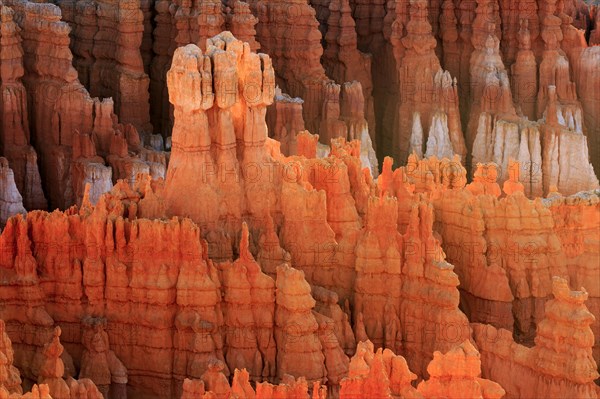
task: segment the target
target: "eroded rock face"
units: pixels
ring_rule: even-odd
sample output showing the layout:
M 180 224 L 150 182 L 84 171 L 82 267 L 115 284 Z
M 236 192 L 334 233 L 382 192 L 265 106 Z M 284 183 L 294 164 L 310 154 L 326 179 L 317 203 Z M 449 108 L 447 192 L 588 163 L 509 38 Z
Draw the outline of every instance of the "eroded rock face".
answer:
M 163 177 L 166 160 L 164 154 L 150 154 L 140 144 L 140 139 L 136 130 L 128 125 L 121 125 L 114 114 L 114 100 L 93 98 L 78 79 L 78 74 L 72 63 L 73 56 L 69 48 L 69 25 L 61 19 L 61 10 L 53 4 L 34 3 L 23 0 L 6 2 L 11 7 L 22 38 L 24 73 L 22 80 L 29 97 L 29 108 L 31 136 L 39 152 L 42 178 L 50 206 L 64 209 L 81 201 L 86 183 L 91 183 L 94 201 L 111 187 L 113 178 L 127 178 L 132 181 L 138 171 L 149 172 L 156 177 Z M 33 200 L 40 197 L 35 184 L 37 180 L 35 169 L 31 163 L 35 161 L 35 154 L 30 154 L 28 159 L 28 177 L 19 177 L 28 181 L 24 193 L 30 195 Z M 114 147 L 115 136 L 127 138 L 124 153 L 122 143 Z M 114 52 L 128 59 L 126 48 Z M 114 83 L 130 87 L 123 79 L 119 78 Z M 124 38 L 119 41 L 126 47 L 128 41 Z M 126 74 L 127 70 L 112 68 Z M 145 164 L 137 169 L 133 164 Z M 122 100 L 117 96 L 117 104 Z M 38 50 L 42 48 L 55 50 Z
M 0 128 L 0 153 L 9 160 L 13 172 L 16 186 L 23 197 L 23 204 L 28 210 L 39 209 L 46 209 L 47 203 L 41 185 L 41 180 L 38 168 L 36 151 L 30 144 L 30 135 L 27 99 L 27 92 L 22 82 L 22 78 L 24 74 L 22 41 L 17 24 L 14 21 L 14 11 L 9 7 L 2 5 L 0 9 L 0 16 L 2 23 L 0 45 L 0 76 L 2 95 L 1 105 L 2 109 L 2 122 Z
M 325 360 L 321 343 L 317 337 L 318 323 L 312 312 L 315 302 L 310 293 L 310 286 L 306 281 L 302 272 L 291 268 L 287 265 L 281 265 L 277 271 L 277 294 L 276 301 L 277 305 L 275 319 L 276 323 L 275 338 L 279 349 L 277 362 L 280 366 L 278 370 L 280 380 L 286 374 L 297 377 L 302 376 L 306 378 L 308 382 L 323 382 L 326 375 Z
M 280 149 L 281 153 L 287 156 L 296 155 L 302 155 L 298 150 L 298 136 L 305 131 L 305 123 L 302 114 L 304 101 L 299 98 L 293 98 L 283 92 L 277 87 L 275 93 L 275 97 L 272 105 L 267 108 L 267 122 L 269 129 L 269 135 L 280 143 Z
M 571 291 L 566 280 L 556 277 L 552 280 L 554 299 L 546 304 L 545 316 L 538 326 L 534 347 L 530 348 L 515 344 L 509 332 L 501 329 L 497 330 L 489 325 L 474 324 L 474 336 L 482 354 L 482 365 L 483 375 L 500 383 L 510 396 L 529 398 L 543 393 L 547 395 L 566 395 L 576 397 L 597 397 L 597 389 L 593 381 L 598 377 L 597 364 L 591 356 L 592 334 L 589 325 L 594 321 L 594 317 L 587 309 L 584 303 L 588 296 L 586 291 Z M 556 342 L 565 342 L 562 346 Z M 571 318 L 567 323 L 566 318 Z
M 3 320 L 0 320 L 0 394 L 0 398 L 5 399 L 52 399 L 49 393 L 50 387 L 46 384 L 33 384 L 31 391 L 24 394 L 21 385 L 21 378 L 19 374 L 19 370 L 13 366 L 14 356 L 14 352 L 11 341 L 6 332 L 6 326 Z M 98 391 L 94 389 L 93 384 L 86 386 L 90 388 L 89 392 L 91 396 L 84 396 L 86 397 L 101 399 L 93 394 Z M 81 392 L 85 395 L 89 393 L 87 390 Z M 78 394 L 78 391 L 71 391 L 75 394 Z M 67 396 L 71 393 L 67 391 Z
M 330 37 L 332 50 L 325 56 L 320 43 L 321 37 L 314 9 L 303 0 L 283 1 L 255 1 L 250 1 L 254 14 L 258 16 L 257 37 L 261 44 L 261 50 L 272 57 L 278 85 L 292 97 L 300 97 L 304 100 L 303 107 L 303 116 L 307 129 L 320 137 L 321 142 L 328 145 L 333 138 L 361 139 L 364 150 L 373 154 L 370 158 L 372 172 L 375 177 L 377 170 L 370 130 L 374 124 L 374 114 L 370 92 L 371 83 L 368 66 L 364 65 L 369 58 L 360 54 L 353 42 L 353 31 L 348 29 L 343 43 L 338 43 L 334 30 Z M 350 22 L 347 6 L 338 9 L 334 13 L 330 13 L 330 17 L 335 20 L 337 25 Z M 341 45 L 347 46 L 349 51 L 340 52 L 341 60 L 334 49 Z M 321 63 L 322 56 L 330 60 L 329 71 Z M 357 88 L 349 91 L 348 86 Z
M 261 271 L 261 267 L 255 260 L 249 249 L 249 236 L 248 227 L 244 223 L 240 246 L 240 257 L 234 262 L 220 265 L 225 297 L 223 311 L 226 331 L 224 344 L 228 347 L 225 354 L 228 366 L 232 369 L 246 370 L 253 381 L 260 381 L 277 376 L 276 357 L 276 343 L 273 334 L 275 323 L 275 281 Z
M 72 20 L 67 20 L 71 25 L 73 38 L 72 45 L 74 56 L 73 64 L 77 69 L 80 81 L 86 86 L 92 96 L 105 97 L 113 97 L 115 101 L 115 112 L 123 123 L 132 123 L 144 137 L 152 133 L 150 122 L 148 86 L 149 88 L 149 76 L 145 73 L 141 50 L 144 28 L 144 17 L 140 0 L 124 1 L 85 0 L 74 2 L 75 11 Z
M 500 385 L 492 381 L 481 378 L 481 365 L 479 353 L 468 340 L 454 347 L 446 353 L 435 352 L 434 357 L 428 367 L 430 378 L 419 383 L 416 390 L 411 384 L 417 377 L 408 367 L 406 360 L 401 355 L 395 355 L 390 349 L 374 351 L 374 346 L 369 340 L 358 343 L 356 354 L 351 360 L 349 376 L 342 381 L 341 399 L 349 399 L 365 397 L 390 398 L 398 397 L 409 398 L 435 398 L 439 397 L 458 398 L 470 397 L 493 398 L 500 398 L 504 396 L 505 392 Z
M 68 0 L 49 3 L 7 0 L 1 6 L 0 221 L 0 313 L 15 354 L 0 356 L 0 398 L 19 397 L 14 370 L 19 369 L 26 388 L 39 381 L 25 397 L 192 398 L 245 398 L 482 397 L 594 396 L 600 332 L 599 206 L 596 175 L 598 66 L 595 25 L 597 12 L 574 0 L 454 2 L 433 0 L 155 1 Z M 497 333 L 501 346 L 484 342 L 489 331 Z M 565 281 L 585 291 L 569 292 Z M 53 213 L 29 210 L 46 208 L 46 197 Z M 482 350 L 483 379 L 477 349 Z
M 431 379 L 419 383 L 417 390 L 426 398 L 434 397 L 461 398 L 469 396 L 474 396 L 484 398 L 503 398 L 506 392 L 499 384 L 490 380 L 481 378 L 481 366 L 480 355 L 470 341 L 466 341 L 445 354 L 434 352 L 434 358 L 427 368 Z
M 253 15 L 247 2 L 236 0 L 225 1 L 228 7 L 226 10 L 226 27 L 235 37 L 244 42 L 249 43 L 252 51 L 256 51 L 260 48 L 260 44 L 256 40 L 256 33 L 255 26 L 258 22 L 258 19 Z
M 402 39 L 393 41 L 392 46 L 402 46 L 403 50 L 394 48 L 399 77 L 400 87 L 403 94 L 399 101 L 393 145 L 396 150 L 393 155 L 403 165 L 412 151 L 422 154 L 426 143 L 426 156 L 451 157 L 456 154 L 464 158 L 466 153 L 459 112 L 457 87 L 455 78 L 441 68 L 439 60 L 434 50 L 437 44 L 432 34 L 432 29 L 427 17 L 427 1 L 410 1 L 409 18 L 405 26 L 407 33 Z M 396 24 L 402 24 L 397 16 Z
M 89 317 L 83 320 L 84 328 L 84 334 L 82 339 L 84 347 L 81 361 L 80 378 L 88 378 L 100 389 L 105 396 L 110 395 L 116 397 L 122 397 L 126 395 L 127 371 L 125 367 L 109 347 L 109 337 L 105 330 L 106 326 L 106 319 Z
M 497 21 L 489 1 L 478 2 L 477 15 L 474 21 L 479 27 L 471 38 L 475 49 L 471 55 L 470 76 L 472 106 L 468 110 L 470 114 L 466 135 L 467 145 L 472 155 L 472 167 L 479 162 L 494 162 L 500 166 L 500 181 L 508 180 L 508 166 L 510 159 L 519 160 L 523 168 L 526 194 L 531 197 L 548 194 L 550 186 L 560 186 L 560 191 L 568 195 L 597 187 L 596 177 L 590 163 L 587 139 L 583 134 L 582 108 L 574 92 L 575 84 L 569 77 L 570 62 L 559 47 L 564 38 L 560 27 L 561 19 L 555 15 L 555 4 L 550 2 L 539 12 L 542 17 L 541 31 L 544 47 L 541 61 L 537 70 L 532 44 L 533 35 L 528 20 L 523 19 L 517 34 L 519 49 L 516 60 L 512 67 L 512 92 L 515 102 L 511 93 L 511 84 L 500 53 L 500 40 L 493 21 Z M 578 179 L 569 179 L 558 182 L 557 175 L 569 176 L 575 169 L 580 171 Z M 569 161 L 560 161 L 559 147 L 572 154 L 579 153 L 577 157 L 566 157 Z
M 372 66 L 372 57 L 368 54 L 362 53 L 358 48 L 356 25 L 351 15 L 352 11 L 348 0 L 334 0 L 329 2 L 328 9 L 328 17 L 326 22 L 327 30 L 323 37 L 327 43 L 321 60 L 328 76 L 341 84 L 345 82 L 358 81 L 363 92 L 363 114 L 368 123 L 368 132 L 374 144 L 375 136 L 376 126 L 374 110 L 374 101 L 372 95 L 373 86 L 371 74 Z M 351 133 L 349 138 L 360 138 L 360 134 L 355 136 Z M 360 112 L 359 109 L 353 112 Z
M 10 217 L 20 213 L 25 214 L 26 211 L 23 205 L 23 199 L 16 186 L 14 177 L 14 173 L 10 167 L 6 158 L 0 157 L 0 182 L 2 183 L 0 191 L 0 226 L 4 226 Z
M 306 398 L 325 399 L 327 396 L 327 389 L 316 382 L 311 387 L 313 396 L 309 396 L 309 386 L 307 382 L 304 378 L 295 379 L 290 375 L 285 375 L 277 386 L 266 382 L 256 384 L 256 392 L 250 384 L 248 372 L 244 369 L 240 370 L 236 368 L 231 387 L 226 379 L 221 382 L 218 386 L 211 389 L 206 387 L 206 381 L 186 379 L 183 386 L 183 393 L 180 399 L 209 398 L 226 398 L 232 395 L 237 398 L 244 399 L 266 399 L 275 398 L 288 399 L 297 398 L 302 399 Z
M 0 337 L 2 346 L 0 349 L 2 363 L 0 365 L 2 369 L 2 378 L 0 381 L 0 385 L 8 394 L 13 393 L 22 394 L 21 380 L 19 372 L 13 364 L 14 360 L 14 352 L 11 341 L 6 332 L 6 327 L 4 321 L 0 319 Z

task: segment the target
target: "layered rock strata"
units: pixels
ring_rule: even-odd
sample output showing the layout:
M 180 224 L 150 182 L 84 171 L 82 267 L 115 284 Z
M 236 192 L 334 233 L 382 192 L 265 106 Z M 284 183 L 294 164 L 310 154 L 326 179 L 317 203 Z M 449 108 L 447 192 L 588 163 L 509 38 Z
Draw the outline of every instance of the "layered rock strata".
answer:
M 484 376 L 499 382 L 506 391 L 508 396 L 531 398 L 541 395 L 557 397 L 562 396 L 596 398 L 598 390 L 593 381 L 598 377 L 597 365 L 591 355 L 593 335 L 589 326 L 595 318 L 587 309 L 584 303 L 587 298 L 587 291 L 571 291 L 566 280 L 555 277 L 553 281 L 553 288 L 554 299 L 547 303 L 544 318 L 539 324 L 535 340 L 535 346 L 530 348 L 516 344 L 508 331 L 502 329 L 498 330 L 489 325 L 474 324 L 474 336 L 482 355 L 482 370 Z
M 40 175 L 37 162 L 37 155 L 35 149 L 31 146 L 27 97 L 27 92 L 22 82 L 22 78 L 24 74 L 22 41 L 17 24 L 14 21 L 14 11 L 9 7 L 2 5 L 0 9 L 0 16 L 2 23 L 0 45 L 0 88 L 2 92 L 2 98 L 0 104 L 1 111 L 0 136 L 0 155 L 4 156 L 10 162 L 16 186 L 23 197 L 23 204 L 28 210 L 39 209 L 46 209 L 47 202 L 42 189 Z

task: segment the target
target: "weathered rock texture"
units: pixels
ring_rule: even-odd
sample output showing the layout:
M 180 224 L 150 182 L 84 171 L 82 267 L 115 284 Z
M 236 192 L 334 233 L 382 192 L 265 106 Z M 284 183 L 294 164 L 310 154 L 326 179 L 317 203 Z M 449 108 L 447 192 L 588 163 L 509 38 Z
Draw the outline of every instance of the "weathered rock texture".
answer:
M 426 398 L 434 398 L 441 397 L 452 398 L 477 397 L 493 399 L 504 397 L 505 391 L 499 384 L 490 380 L 481 378 L 481 366 L 480 355 L 470 341 L 466 341 L 445 354 L 434 352 L 434 358 L 427 368 L 431 379 L 419 383 L 417 390 Z
M 261 46 L 256 39 L 255 26 L 258 20 L 251 12 L 247 2 L 236 0 L 221 1 L 217 0 L 192 1 L 178 1 L 156 0 L 155 5 L 155 27 L 153 31 L 153 50 L 154 56 L 151 61 L 150 74 L 150 90 L 151 118 L 155 131 L 166 137 L 171 135 L 174 119 L 173 110 L 169 101 L 167 77 L 176 48 L 193 43 L 205 51 L 207 40 L 225 30 L 232 32 L 237 38 L 249 44 L 252 51 L 256 50 Z
M 360 82 L 363 93 L 364 103 L 364 115 L 368 123 L 368 131 L 373 142 L 375 142 L 375 133 L 376 129 L 373 98 L 372 93 L 372 79 L 371 75 L 372 65 L 372 55 L 360 52 L 357 47 L 357 37 L 354 20 L 351 15 L 351 9 L 348 0 L 331 0 L 328 6 L 329 15 L 326 23 L 327 30 L 323 37 L 326 43 L 322 58 L 323 66 L 328 76 L 340 84 L 347 82 L 356 81 Z
M 381 178 L 381 197 L 370 199 L 366 217 L 367 222 L 357 246 L 356 277 L 354 307 L 355 333 L 358 339 L 363 339 L 363 333 L 378 347 L 385 347 L 406 355 L 410 367 L 421 375 L 426 375 L 426 367 L 434 350 L 446 351 L 468 338 L 470 334 L 467 317 L 458 309 L 459 297 L 455 287 L 459 284 L 458 276 L 453 272 L 453 266 L 446 262 L 438 240 L 432 235 L 433 208 L 424 198 L 407 193 L 406 199 L 412 203 L 406 208 L 401 199 L 390 197 L 395 191 L 404 189 L 401 175 L 404 171 L 400 169 L 395 172 L 398 180 L 384 172 Z M 425 292 L 422 287 L 430 287 Z
M 305 281 L 303 273 L 284 264 L 277 269 L 277 291 L 275 320 L 276 324 L 275 337 L 278 347 L 277 365 L 279 363 L 278 374 L 280 380 L 286 373 L 296 377 L 305 376 L 309 382 L 323 382 L 327 372 L 325 366 L 325 358 L 320 340 L 317 337 L 318 323 L 312 312 L 315 302 L 310 293 L 310 285 Z
M 272 278 L 263 273 L 260 266 L 254 259 L 249 249 L 249 234 L 247 226 L 244 224 L 240 246 L 240 256 L 234 263 L 228 262 L 220 265 L 223 284 L 223 289 L 225 294 L 223 312 L 226 331 L 224 342 L 227 348 L 225 355 L 228 364 L 231 369 L 247 370 L 253 381 L 262 381 L 276 376 L 276 343 L 273 334 L 275 323 L 275 283 Z
M 490 398 L 502 398 L 505 392 L 500 385 L 492 381 L 480 378 L 481 372 L 480 355 L 468 340 L 453 348 L 445 354 L 435 351 L 434 358 L 428 366 L 428 370 L 431 377 L 426 381 L 421 381 L 416 389 L 410 384 L 418 377 L 409 370 L 405 359 L 401 356 L 395 354 L 388 349 L 374 351 L 374 345 L 369 341 L 363 341 L 358 344 L 356 355 L 351 359 L 349 376 L 342 381 L 342 388 L 340 394 L 340 399 L 350 399 L 367 397 L 380 398 L 393 398 L 397 397 L 410 398 L 463 398 L 467 397 Z
M 456 154 L 464 158 L 466 153 L 460 118 L 457 87 L 455 78 L 441 68 L 439 60 L 434 50 L 437 44 L 432 34 L 432 29 L 427 17 L 427 2 L 423 0 L 410 0 L 409 19 L 405 27 L 407 34 L 400 40 L 392 41 L 400 86 L 401 96 L 399 100 L 397 117 L 394 128 L 392 145 L 395 150 L 393 155 L 397 162 L 404 164 L 408 157 L 413 151 L 422 156 L 425 150 L 426 156 L 451 157 Z M 394 24 L 402 24 L 397 19 Z
M 455 267 L 461 283 L 461 300 L 462 308 L 472 322 L 486 323 L 513 331 L 519 340 L 530 342 L 535 331 L 535 327 L 543 317 L 544 304 L 550 298 L 553 276 L 569 277 L 570 281 L 583 285 L 589 291 L 591 309 L 596 315 L 598 268 L 588 268 L 586 259 L 598 250 L 598 245 L 589 229 L 597 224 L 600 216 L 598 192 L 589 192 L 564 198 L 559 194 L 548 200 L 528 200 L 519 187 L 502 198 L 498 198 L 499 188 L 496 182 L 496 174 L 493 167 L 483 174 L 481 183 L 472 183 L 464 189 L 446 190 L 440 198 L 433 200 L 436 213 L 437 230 L 443 238 L 443 247 L 448 259 Z M 596 321 L 593 325 L 594 333 L 600 326 Z M 513 164 L 513 171 L 519 167 Z M 594 351 L 599 350 L 596 343 Z
M 0 397 L 4 399 L 40 399 L 65 398 L 77 398 L 102 399 L 102 395 L 95 385 L 88 379 L 76 380 L 68 376 L 67 381 L 62 379 L 65 369 L 64 364 L 60 357 L 65 349 L 59 342 L 60 330 L 58 326 L 54 332 L 53 339 L 40 350 L 33 366 L 39 374 L 38 381 L 43 383 L 31 385 L 31 391 L 24 394 L 21 385 L 21 379 L 18 369 L 13 366 L 14 354 L 11 341 L 6 332 L 4 320 L 0 320 L 0 338 L 1 342 L 0 351 Z
M 4 226 L 10 217 L 20 213 L 25 214 L 26 211 L 23 205 L 23 199 L 16 186 L 14 177 L 14 173 L 10 167 L 6 158 L 0 157 L 0 218 L 0 227 Z
M 55 5 L 29 2 L 24 0 L 7 1 L 14 11 L 14 18 L 21 30 L 25 72 L 22 79 L 29 96 L 29 110 L 31 135 L 39 152 L 43 183 L 51 206 L 64 209 L 81 200 L 86 183 L 91 183 L 93 192 L 98 193 L 93 199 L 110 188 L 111 180 L 123 178 L 133 181 L 138 171 L 150 172 L 154 177 L 163 177 L 166 163 L 164 154 L 150 153 L 141 146 L 137 131 L 132 126 L 120 124 L 113 112 L 114 100 L 92 98 L 78 79 L 77 70 L 72 66 L 73 57 L 69 49 L 69 26 L 61 20 L 61 10 Z M 28 195 L 35 187 L 35 169 L 31 165 L 30 178 L 33 188 L 27 186 L 24 190 Z
M 181 399 L 210 398 L 221 398 L 234 397 L 242 399 L 269 399 L 273 398 L 290 399 L 294 398 L 301 399 L 307 399 L 311 398 L 320 399 L 325 399 L 327 396 L 327 389 L 318 383 L 314 383 L 310 387 L 312 391 L 312 397 L 309 392 L 309 383 L 303 378 L 296 379 L 290 375 L 285 375 L 282 380 L 277 386 L 266 382 L 256 384 L 256 390 L 250 385 L 249 374 L 245 369 L 240 370 L 236 368 L 231 387 L 226 379 L 220 379 L 218 384 L 211 384 L 207 377 L 200 380 L 185 379 Z
M 472 152 L 471 167 L 480 162 L 494 162 L 500 166 L 500 181 L 508 179 L 508 164 L 511 158 L 520 161 L 523 168 L 526 194 L 531 197 L 549 194 L 550 186 L 557 186 L 561 192 L 567 195 L 598 187 L 597 178 L 589 161 L 588 141 L 584 133 L 583 112 L 569 75 L 569 61 L 559 47 L 563 37 L 560 27 L 560 18 L 553 14 L 554 3 L 547 3 L 541 28 L 545 49 L 537 72 L 535 57 L 531 50 L 532 36 L 528 20 L 522 20 L 518 34 L 519 49 L 516 60 L 512 67 L 512 93 L 516 101 L 516 108 L 511 93 L 511 84 L 500 53 L 500 41 L 495 23 L 494 2 L 480 1 L 477 6 L 472 41 L 474 49 L 470 62 L 470 95 L 469 120 L 466 135 L 467 147 Z M 567 157 L 565 152 L 580 155 Z
M 22 394 L 21 380 L 19 372 L 13 364 L 14 360 L 14 352 L 11 341 L 6 332 L 4 320 L 0 320 L 0 339 L 1 341 L 0 354 L 2 362 L 0 365 L 2 372 L 0 381 L 0 385 L 8 394 L 13 393 Z
M 77 70 L 80 82 L 87 88 L 92 96 L 113 98 L 115 102 L 115 112 L 123 123 L 132 123 L 143 136 L 152 133 L 149 109 L 149 78 L 144 69 L 141 48 L 144 31 L 144 15 L 139 0 L 122 1 L 100 0 L 73 1 L 74 13 L 64 13 L 66 4 L 59 2 L 66 22 L 71 26 L 71 47 L 73 54 L 73 65 Z
M 593 167 L 598 167 L 598 82 L 597 11 L 576 0 L 511 1 L 392 0 L 158 1 L 61 0 L 49 2 L 6 0 L 1 4 L 0 75 L 2 92 L 0 139 L 0 317 L 4 320 L 0 355 L 0 398 L 20 397 L 16 366 L 28 397 L 148 399 L 169 398 L 394 398 L 481 397 L 594 397 L 600 348 L 599 183 Z M 566 283 L 586 290 L 570 292 Z
M 269 130 L 269 136 L 280 143 L 280 150 L 282 154 L 289 156 L 298 154 L 298 135 L 305 131 L 305 123 L 302 115 L 303 107 L 303 100 L 299 98 L 293 98 L 283 92 L 277 86 L 273 104 L 267 108 L 267 123 Z
M 555 277 L 553 281 L 553 288 L 554 299 L 546 304 L 545 316 L 538 326 L 534 348 L 529 348 L 516 344 L 508 331 L 502 329 L 498 330 L 489 325 L 474 324 L 474 336 L 482 354 L 482 368 L 484 376 L 499 382 L 506 391 L 508 397 L 533 398 L 541 395 L 553 397 L 597 398 L 597 388 L 593 381 L 598 377 L 597 366 L 591 354 L 591 346 L 593 342 L 593 334 L 589 326 L 595 317 L 589 312 L 584 303 L 587 298 L 587 291 L 571 291 L 566 280 Z
M 17 24 L 14 21 L 14 11 L 10 8 L 2 5 L 0 9 L 0 16 L 2 23 L 0 34 L 0 88 L 2 92 L 1 107 L 0 142 L 0 154 L 7 158 L 14 173 L 14 179 L 17 188 L 23 197 L 23 203 L 27 210 L 40 209 L 46 209 L 47 203 L 41 185 L 41 180 L 38 168 L 36 151 L 31 147 L 27 98 L 27 92 L 21 80 L 24 74 L 22 41 Z
M 362 61 L 369 58 L 360 54 L 353 43 L 354 33 L 348 26 L 342 43 L 338 42 L 334 32 L 330 38 L 330 52 L 325 55 L 321 46 L 321 37 L 314 9 L 303 0 L 283 1 L 283 0 L 271 1 L 255 0 L 250 2 L 254 13 L 258 17 L 257 36 L 263 51 L 272 57 L 278 86 L 292 97 L 300 97 L 304 100 L 303 114 L 307 129 L 313 133 L 318 134 L 322 143 L 329 144 L 331 139 L 341 137 L 352 139 L 360 139 L 364 150 L 372 153 L 370 159 L 373 176 L 377 174 L 376 159 L 369 130 L 374 123 L 373 101 L 370 94 L 371 81 L 369 67 Z M 338 25 L 350 22 L 347 8 L 342 7 L 331 15 Z M 322 55 L 325 63 L 328 58 L 331 62 L 330 76 L 326 76 L 326 70 L 321 63 Z M 337 51 L 340 45 L 347 45 L 349 51 Z M 343 18 L 342 8 L 346 11 L 344 21 L 340 22 Z M 359 63 L 350 63 L 351 59 Z

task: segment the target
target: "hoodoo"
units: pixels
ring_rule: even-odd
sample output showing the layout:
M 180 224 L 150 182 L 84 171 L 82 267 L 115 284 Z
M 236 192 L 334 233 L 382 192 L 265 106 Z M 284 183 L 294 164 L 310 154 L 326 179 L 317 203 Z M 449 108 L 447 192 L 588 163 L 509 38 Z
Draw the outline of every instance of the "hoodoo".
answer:
M 596 0 L 0 0 L 0 399 L 439 399 L 600 399 L 600 10 Z

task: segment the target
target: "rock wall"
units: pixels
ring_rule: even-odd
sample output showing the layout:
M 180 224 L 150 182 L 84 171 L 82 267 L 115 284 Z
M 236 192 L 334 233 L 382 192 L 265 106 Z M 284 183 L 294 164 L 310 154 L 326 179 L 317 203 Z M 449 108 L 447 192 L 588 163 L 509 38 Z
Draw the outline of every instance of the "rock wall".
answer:
M 13 171 L 10 167 L 6 158 L 0 157 L 0 182 L 2 182 L 0 193 L 0 227 L 4 227 L 10 217 L 20 213 L 24 214 L 27 212 L 23 205 L 23 199 L 16 186 Z
M 304 100 L 303 114 L 306 127 L 311 133 L 318 134 L 322 143 L 329 144 L 332 138 L 343 137 L 350 139 L 361 139 L 367 151 L 374 151 L 369 129 L 374 123 L 368 68 L 352 64 L 353 70 L 342 75 L 342 70 L 334 70 L 336 65 L 347 62 L 345 58 L 337 60 L 335 49 L 340 44 L 332 42 L 333 47 L 328 58 L 332 60 L 331 76 L 326 76 L 326 70 L 321 63 L 321 58 L 327 59 L 321 46 L 321 37 L 314 9 L 303 0 L 285 1 L 254 1 L 250 2 L 253 13 L 258 17 L 257 35 L 262 51 L 272 56 L 277 85 L 292 97 L 300 97 Z M 348 59 L 361 60 L 361 56 L 350 40 L 346 45 L 352 52 Z M 345 90 L 345 96 L 342 88 L 347 86 L 346 79 L 351 79 L 360 90 Z M 372 173 L 376 176 L 377 166 L 372 164 Z M 332 18 L 341 19 L 337 11 Z M 346 23 L 351 21 L 346 13 Z M 374 152 L 370 161 L 375 162 Z M 348 34 L 353 38 L 352 31 L 348 30 Z
M 398 114 L 393 135 L 393 147 L 397 151 L 393 154 L 396 161 L 403 165 L 413 151 L 420 155 L 451 158 L 455 154 L 465 158 L 466 151 L 458 108 L 458 95 L 456 83 L 451 75 L 442 69 L 434 49 L 438 43 L 432 34 L 432 29 L 427 17 L 427 1 L 410 1 L 409 18 L 405 26 L 407 33 L 401 40 L 392 42 L 393 47 L 404 46 L 404 50 L 394 49 L 401 94 L 398 107 Z M 397 14 L 395 24 L 402 24 Z
M 416 389 L 410 384 L 418 377 L 411 372 L 404 358 L 387 349 L 374 351 L 374 346 L 369 340 L 358 343 L 356 354 L 351 360 L 349 376 L 342 381 L 341 399 L 350 399 L 364 397 L 391 398 L 398 397 L 423 398 L 435 398 L 440 396 L 450 398 L 463 398 L 472 395 L 483 398 L 502 398 L 505 392 L 500 385 L 492 381 L 481 378 L 481 366 L 480 355 L 470 342 L 466 341 L 454 347 L 446 353 L 435 352 L 434 357 L 428 367 L 430 379 L 420 382 Z
M 165 174 L 166 160 L 164 154 L 148 155 L 141 146 L 138 132 L 120 124 L 113 112 L 113 100 L 92 98 L 78 79 L 78 74 L 72 64 L 73 57 L 69 49 L 69 26 L 61 20 L 60 8 L 51 4 L 33 3 L 23 0 L 16 0 L 6 3 L 14 9 L 15 20 L 20 27 L 23 43 L 25 73 L 22 79 L 29 96 L 31 133 L 39 152 L 43 183 L 51 206 L 64 209 L 82 199 L 85 182 L 97 183 L 103 188 L 96 188 L 99 193 L 103 192 L 110 182 L 111 170 L 116 170 L 112 177 L 135 179 L 135 174 L 120 173 L 119 166 L 108 160 L 110 155 L 118 155 L 127 164 L 139 162 L 146 164 L 141 168 L 157 177 Z M 116 151 L 112 144 L 116 137 L 128 135 L 128 143 L 135 155 Z M 76 164 L 80 155 L 88 158 L 93 157 L 95 150 L 102 157 L 108 162 L 96 160 L 93 166 L 77 168 Z M 85 151 L 78 150 L 78 134 L 90 137 L 96 148 Z M 152 164 L 142 161 L 149 158 L 163 166 L 156 165 L 150 170 Z M 39 48 L 53 48 L 53 51 L 38 51 Z M 112 164 L 110 169 L 105 163 Z
M 597 113 L 597 48 L 592 46 L 595 12 L 578 1 L 479 0 L 471 2 L 409 0 L 179 1 L 5 1 L 1 6 L 0 223 L 6 225 L 0 237 L 0 315 L 14 344 L 14 359 L 0 362 L 2 379 L 13 364 L 21 370 L 25 390 L 35 382 L 45 382 L 29 395 L 153 398 L 204 397 L 438 397 L 502 397 L 505 388 L 508 397 L 565 396 L 593 397 L 599 330 L 598 244 Z M 566 282 L 558 281 L 552 301 L 553 278 L 562 278 L 590 293 L 567 293 Z M 502 345 L 489 344 L 480 335 L 499 328 Z M 482 351 L 484 376 L 495 381 L 482 380 L 475 340 Z M 48 206 L 66 211 L 24 213 Z M 577 332 L 563 322 L 576 319 Z M 588 294 L 588 311 L 579 302 Z
M 9 7 L 2 5 L 0 9 L 0 17 L 2 21 L 0 45 L 0 87 L 3 93 L 0 105 L 2 110 L 0 128 L 0 154 L 7 158 L 14 173 L 14 178 L 17 189 L 22 194 L 24 206 L 29 210 L 38 209 L 46 209 L 47 202 L 42 190 L 36 151 L 31 145 L 29 123 L 27 92 L 22 82 L 22 78 L 24 74 L 22 40 L 19 34 L 19 29 L 14 20 L 14 11 Z
M 590 325 L 595 318 L 587 309 L 584 303 L 587 298 L 587 291 L 571 291 L 566 280 L 555 277 L 552 284 L 554 297 L 546 306 L 545 317 L 538 327 L 534 348 L 529 348 L 516 344 L 508 331 L 481 324 L 474 324 L 474 336 L 482 355 L 482 369 L 484 377 L 498 381 L 507 392 L 507 397 L 533 398 L 540 395 L 597 398 L 597 389 L 593 381 L 598 377 L 597 365 L 591 355 L 591 347 L 593 340 Z

